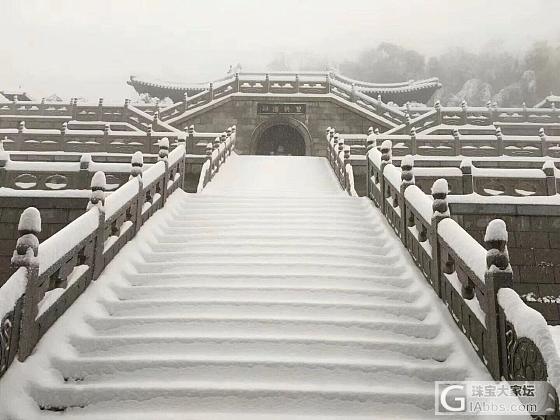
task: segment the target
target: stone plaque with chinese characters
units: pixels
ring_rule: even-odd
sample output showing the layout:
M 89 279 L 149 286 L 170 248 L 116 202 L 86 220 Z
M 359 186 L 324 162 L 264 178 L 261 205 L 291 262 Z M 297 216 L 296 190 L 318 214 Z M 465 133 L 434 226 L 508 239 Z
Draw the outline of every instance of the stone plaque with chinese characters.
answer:
M 272 103 L 257 103 L 257 114 L 306 114 L 306 104 L 290 103 L 280 104 Z

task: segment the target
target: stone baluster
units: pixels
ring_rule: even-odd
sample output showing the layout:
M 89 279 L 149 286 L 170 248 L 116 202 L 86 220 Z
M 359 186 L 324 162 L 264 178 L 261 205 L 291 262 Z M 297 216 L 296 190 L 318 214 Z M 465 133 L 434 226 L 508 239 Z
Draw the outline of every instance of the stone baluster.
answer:
M 236 92 L 239 92 L 240 90 L 240 86 L 239 73 L 236 72 L 235 75 L 235 86 Z
M 351 84 L 351 88 L 350 101 L 352 102 L 356 102 L 357 97 L 356 95 L 357 91 L 356 88 L 355 83 L 353 83 Z
M 541 147 L 542 155 L 544 157 L 549 155 L 548 152 L 547 138 L 544 128 L 540 128 L 539 131 L 539 135 Z
M 408 127 L 410 127 L 411 123 L 411 118 L 409 113 L 407 112 L 405 112 L 405 122 Z M 409 129 L 410 131 L 410 128 Z
M 392 163 L 392 142 L 389 140 L 385 140 L 381 145 L 380 149 L 381 155 L 381 172 L 383 172 L 386 165 Z
M 368 130 L 368 134 L 366 140 L 366 154 L 370 152 L 369 151 L 375 147 L 376 147 L 376 136 L 375 136 L 373 127 L 369 127 Z
M 338 133 L 333 132 L 332 135 L 332 148 L 329 153 L 329 158 L 331 165 L 331 166 L 336 167 L 336 158 L 338 149 L 338 145 L 339 137 Z
M 209 83 L 209 88 L 208 92 L 209 100 L 210 102 L 214 100 L 214 90 L 213 83 Z
M 429 238 L 432 249 L 432 271 L 431 276 L 436 293 L 441 297 L 441 287 L 439 275 L 439 269 L 441 265 L 438 238 L 437 227 L 440 221 L 446 218 L 450 217 L 449 209 L 447 200 L 447 196 L 449 192 L 448 184 L 446 179 L 440 178 L 435 181 L 431 189 L 433 199 L 432 208 L 433 211 L 429 233 Z
M 295 76 L 295 93 L 299 93 L 300 89 L 300 81 L 299 76 L 297 73 Z
M 467 125 L 468 123 L 468 106 L 466 101 L 464 99 L 461 103 L 462 115 L 462 125 Z
M 187 154 L 191 154 L 194 152 L 195 140 L 194 138 L 195 132 L 194 124 L 193 126 L 192 124 L 186 128 L 188 136 L 188 140 L 186 142 L 186 152 Z
M 99 98 L 97 110 L 97 119 L 98 121 L 102 121 L 104 120 L 103 115 L 103 104 L 104 100 L 103 98 Z
M 143 181 L 142 177 L 143 173 L 143 164 L 144 166 L 143 156 L 142 152 L 136 151 L 131 158 L 131 171 L 129 179 L 137 178 L 139 186 L 137 198 L 135 220 L 133 221 L 134 225 L 135 232 L 138 232 L 142 224 L 142 211 L 144 203 L 145 196 L 143 193 Z
M 442 108 L 439 100 L 436 100 L 434 104 L 434 107 L 436 111 L 436 120 L 437 124 L 435 125 L 439 125 L 443 124 Z
M 349 195 L 351 193 L 351 189 L 349 175 L 346 169 L 347 165 L 351 164 L 350 163 L 351 151 L 350 145 L 346 145 L 344 148 L 343 155 L 342 174 L 343 178 L 343 187 Z
M 44 115 L 45 114 L 46 106 L 45 102 L 45 98 L 43 97 L 41 100 L 40 104 L 38 108 L 39 108 L 39 113 L 40 115 Z
M 526 103 L 524 101 L 522 104 L 522 108 L 523 120 L 524 122 L 528 122 L 529 116 Z
M 188 96 L 187 92 L 185 92 L 183 97 L 183 101 L 182 108 L 183 112 L 186 112 L 188 109 Z
M 145 152 L 148 153 L 152 153 L 152 146 L 153 148 L 152 141 L 153 132 L 152 128 L 152 124 L 149 124 L 146 131 L 146 148 Z
M 122 119 L 123 121 L 127 121 L 128 119 L 130 103 L 130 99 L 125 99 L 122 112 Z
M 88 211 L 94 208 L 97 208 L 99 215 L 99 219 L 98 228 L 96 234 L 96 242 L 94 250 L 93 275 L 93 280 L 97 279 L 104 268 L 104 253 L 103 255 L 105 239 L 105 210 L 104 206 L 106 193 L 106 180 L 105 173 L 101 171 L 97 171 L 93 176 L 91 180 L 91 193 L 90 200 L 87 206 Z
M 70 106 L 71 104 L 71 112 L 72 118 L 73 120 L 77 120 L 78 116 L 78 100 L 75 96 L 72 100 L 71 98 Z
M 264 89 L 264 93 L 270 93 L 270 86 L 271 88 L 269 73 L 265 74 Z
M 462 154 L 461 137 L 460 132 L 458 128 L 453 128 L 452 133 L 454 140 L 454 150 L 455 156 L 459 156 Z
M 460 169 L 462 173 L 462 194 L 469 194 L 473 193 L 473 187 L 472 166 L 472 162 L 470 158 L 464 158 L 460 164 Z
M 18 127 L 18 134 L 22 134 L 24 133 L 26 129 L 26 124 L 23 120 L 19 122 Z
M 4 141 L 0 140 L 0 187 L 8 187 L 6 180 L 6 175 L 8 163 L 10 160 L 10 156 L 8 152 L 4 150 L 3 142 Z
M 557 189 L 555 173 L 556 168 L 553 160 L 547 159 L 543 165 L 542 169 L 545 175 L 546 179 L 546 185 L 547 195 L 551 196 L 557 194 Z
M 486 104 L 489 125 L 494 123 L 495 119 L 495 116 L 493 111 L 492 104 L 491 100 L 488 100 Z
M 415 155 L 418 153 L 417 140 L 417 135 L 415 127 L 411 127 L 410 132 L 410 150 L 411 154 Z
M 401 163 L 401 182 L 400 191 L 403 196 L 406 189 L 408 187 L 415 184 L 415 179 L 413 171 L 414 165 L 414 160 L 412 155 L 407 155 L 402 158 Z M 404 221 L 404 214 L 403 219 Z
M 501 360 L 507 349 L 500 348 L 500 343 L 506 343 L 505 339 L 500 339 L 499 334 L 503 334 L 500 324 L 499 316 L 500 318 L 499 304 L 497 300 L 497 294 L 500 288 L 513 288 L 513 277 L 507 248 L 508 236 L 507 228 L 505 222 L 500 219 L 493 219 L 487 226 L 484 238 L 487 250 L 485 279 L 485 309 L 487 333 L 489 338 L 486 350 L 485 355 L 488 360 L 488 367 L 492 375 L 496 379 L 500 379 L 503 373 Z
M 505 153 L 503 138 L 501 127 L 497 126 L 495 130 L 495 134 L 497 141 L 497 152 L 498 156 L 503 156 Z
M 19 361 L 25 361 L 27 357 L 31 354 L 34 347 L 39 338 L 39 330 L 36 322 L 36 318 L 38 314 L 38 305 L 44 295 L 46 285 L 39 284 L 39 242 L 38 235 L 42 232 L 41 223 L 41 216 L 39 210 L 33 207 L 29 207 L 23 211 L 20 217 L 18 227 L 18 237 L 11 261 L 11 266 L 17 270 L 23 266 L 26 270 L 26 274 L 27 280 L 25 294 L 23 298 L 23 310 L 20 328 L 20 334 L 22 334 L 19 340 L 18 357 Z
M 79 183 L 79 188 L 84 190 L 89 187 L 90 179 L 90 166 L 92 159 L 91 154 L 87 153 L 81 154 L 80 160 Z
M 169 143 L 169 139 L 166 137 L 162 137 L 158 142 L 158 161 L 167 161 L 170 146 Z

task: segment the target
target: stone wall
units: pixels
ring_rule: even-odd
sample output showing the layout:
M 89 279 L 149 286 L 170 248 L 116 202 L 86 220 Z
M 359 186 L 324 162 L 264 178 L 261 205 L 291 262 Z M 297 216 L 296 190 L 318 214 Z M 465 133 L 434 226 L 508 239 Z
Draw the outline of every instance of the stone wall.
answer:
M 315 97 L 280 97 L 276 96 L 266 97 L 255 97 L 233 95 L 173 123 L 173 125 L 183 129 L 193 124 L 198 132 L 221 132 L 224 126 L 237 125 L 237 138 L 236 151 L 243 154 L 254 153 L 256 145 L 252 143 L 253 133 L 259 125 L 273 118 L 280 124 L 284 123 L 302 127 L 302 131 L 306 131 L 308 136 L 310 154 L 318 156 L 326 156 L 325 129 L 332 125 L 341 133 L 366 133 L 370 125 L 383 131 L 388 129 L 363 111 L 334 97 L 327 96 Z M 265 115 L 257 113 L 258 103 L 299 103 L 307 105 L 305 114 L 281 114 Z
M 560 303 L 535 302 L 525 297 L 531 292 L 538 300 L 551 296 L 558 298 L 560 294 L 560 208 L 556 206 L 529 204 L 487 204 L 453 203 L 450 206 L 452 217 L 472 236 L 480 243 L 484 244 L 483 238 L 486 227 L 490 220 L 501 217 L 506 223 L 509 234 L 508 246 L 513 273 L 514 288 L 524 299 L 528 305 L 541 312 L 550 324 L 560 324 Z
M 72 221 L 84 213 L 91 193 L 87 190 L 82 192 L 66 191 L 65 194 L 60 192 L 46 193 L 42 191 L 35 195 L 29 191 L 25 192 L 25 196 L 5 196 L 0 193 L 0 284 L 1 287 L 12 272 L 10 261 L 17 239 L 17 226 L 21 213 L 26 207 L 34 206 L 40 210 L 42 221 L 42 231 L 39 237 L 40 241 L 44 241 Z

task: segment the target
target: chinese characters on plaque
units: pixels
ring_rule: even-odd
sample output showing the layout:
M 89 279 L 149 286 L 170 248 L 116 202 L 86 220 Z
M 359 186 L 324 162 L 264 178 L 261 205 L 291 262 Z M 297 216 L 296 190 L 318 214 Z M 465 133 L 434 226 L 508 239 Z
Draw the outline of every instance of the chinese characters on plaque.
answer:
M 272 103 L 257 103 L 257 114 L 306 114 L 306 104 L 290 103 L 280 104 Z

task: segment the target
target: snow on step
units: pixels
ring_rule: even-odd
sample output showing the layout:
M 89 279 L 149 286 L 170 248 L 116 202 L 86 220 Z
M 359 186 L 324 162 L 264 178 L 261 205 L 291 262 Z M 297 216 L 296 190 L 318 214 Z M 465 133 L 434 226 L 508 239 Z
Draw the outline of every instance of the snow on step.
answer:
M 42 339 L 35 352 L 24 364 L 14 363 L 0 384 L 0 407 L 12 407 L 21 418 L 30 419 L 219 419 L 301 419 L 433 418 L 433 380 L 488 379 L 488 375 L 423 278 L 413 266 L 382 217 L 367 200 L 347 197 L 341 190 L 326 160 L 318 158 L 233 156 L 201 194 L 174 193 L 163 210 L 156 213 L 102 274 Z

